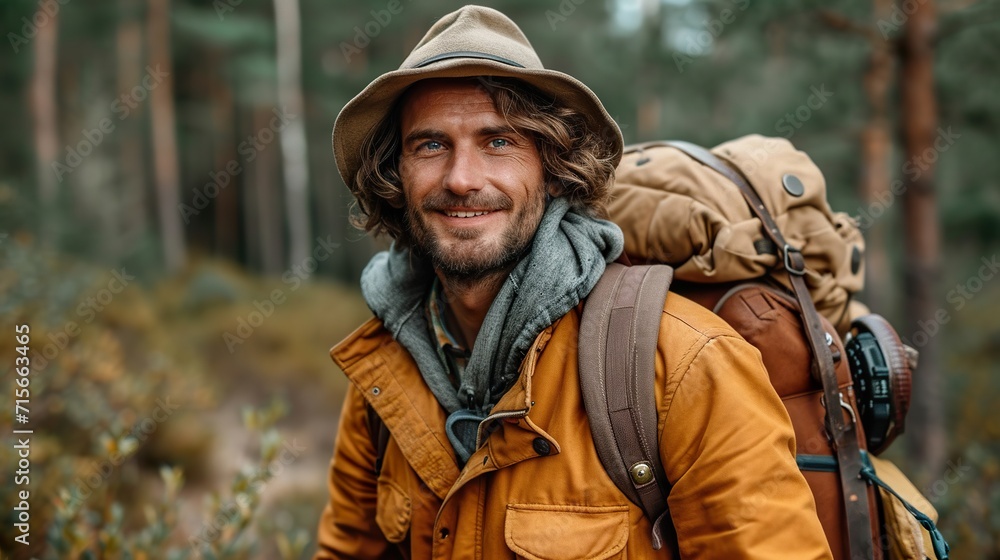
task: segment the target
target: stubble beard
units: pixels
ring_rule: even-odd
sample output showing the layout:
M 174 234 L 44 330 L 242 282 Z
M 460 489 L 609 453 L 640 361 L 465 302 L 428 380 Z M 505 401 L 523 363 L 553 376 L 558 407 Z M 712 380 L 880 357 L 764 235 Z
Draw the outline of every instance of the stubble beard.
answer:
M 441 196 L 425 202 L 421 211 L 412 207 L 407 208 L 407 220 L 412 237 L 413 248 L 417 253 L 430 259 L 434 267 L 451 285 L 453 289 L 468 289 L 489 284 L 497 288 L 529 249 L 544 212 L 544 193 L 540 193 L 536 199 L 528 202 L 522 209 L 512 216 L 498 241 L 485 246 L 481 243 L 473 244 L 475 239 L 482 235 L 482 231 L 462 229 L 450 232 L 450 236 L 457 239 L 464 247 L 458 251 L 451 248 L 442 240 L 440 235 L 425 222 L 425 214 L 446 205 L 457 206 L 454 195 Z M 510 199 L 487 204 L 477 201 L 465 200 L 464 205 L 468 207 L 486 206 L 506 210 L 511 206 Z

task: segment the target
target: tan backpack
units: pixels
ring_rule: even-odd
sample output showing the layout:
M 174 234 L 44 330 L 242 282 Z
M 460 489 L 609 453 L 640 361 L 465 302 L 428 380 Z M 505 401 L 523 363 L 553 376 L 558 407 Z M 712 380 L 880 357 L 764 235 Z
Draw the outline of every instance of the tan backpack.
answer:
M 619 167 L 610 216 L 625 232 L 627 258 L 633 262 L 658 262 L 670 265 L 610 266 L 586 302 L 580 335 L 580 377 L 592 433 L 601 460 L 616 485 L 654 521 L 654 545 L 659 549 L 669 532 L 668 485 L 660 463 L 656 437 L 657 415 L 652 393 L 658 324 L 668 288 L 711 308 L 760 351 L 768 373 L 792 420 L 798 447 L 797 461 L 814 495 L 818 513 L 835 558 L 924 558 L 932 552 L 938 560 L 948 559 L 948 546 L 934 524 L 937 513 L 893 464 L 876 458 L 903 429 L 915 352 L 903 345 L 889 323 L 850 299 L 863 285 L 863 239 L 850 217 L 829 210 L 822 175 L 810 159 L 785 140 L 750 136 L 721 145 L 714 150 L 723 160 L 695 145 L 677 142 L 658 142 L 629 147 Z

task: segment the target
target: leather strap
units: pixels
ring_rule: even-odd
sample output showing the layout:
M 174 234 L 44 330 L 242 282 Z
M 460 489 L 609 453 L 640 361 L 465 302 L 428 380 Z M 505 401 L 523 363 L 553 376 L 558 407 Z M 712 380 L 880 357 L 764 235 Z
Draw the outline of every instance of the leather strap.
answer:
M 826 407 L 826 427 L 836 450 L 847 521 L 848 541 L 852 558 L 874 558 L 870 515 L 867 496 L 867 483 L 861 476 L 863 467 L 855 422 L 845 420 L 841 405 L 843 400 L 839 389 L 831 352 L 815 306 L 804 280 L 806 265 L 801 251 L 787 242 L 753 186 L 734 168 L 702 147 L 685 142 L 672 141 L 643 144 L 639 149 L 655 145 L 666 145 L 677 149 L 729 179 L 739 188 L 754 215 L 761 221 L 765 234 L 777 247 L 801 310 L 807 338 L 813 355 L 813 371 L 822 382 Z
M 672 532 L 666 500 L 669 488 L 659 455 L 658 426 L 658 410 L 652 388 L 655 384 L 655 361 L 663 306 L 673 274 L 673 269 L 665 265 L 626 266 L 612 262 L 588 297 L 581 321 L 579 337 L 580 384 L 596 450 L 605 469 L 616 485 L 632 502 L 641 507 L 653 525 L 652 538 L 654 550 L 663 547 L 665 531 Z

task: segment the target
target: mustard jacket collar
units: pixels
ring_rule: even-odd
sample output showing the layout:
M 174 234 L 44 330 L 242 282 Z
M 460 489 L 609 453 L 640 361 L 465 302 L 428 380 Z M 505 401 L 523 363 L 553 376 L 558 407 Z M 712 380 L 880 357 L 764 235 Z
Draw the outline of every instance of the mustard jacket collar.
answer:
M 330 355 L 387 426 L 407 460 L 421 478 L 436 495 L 443 499 L 454 485 L 461 473 L 445 431 L 446 413 L 426 384 L 410 354 L 394 339 L 378 318 L 372 318 L 330 350 Z M 536 337 L 520 367 L 518 377 L 510 389 L 504 394 L 480 428 L 480 444 L 492 429 L 492 423 L 526 417 L 534 403 L 531 397 L 531 386 L 537 360 L 561 319 L 545 329 Z M 527 420 L 528 424 L 540 432 L 545 431 Z

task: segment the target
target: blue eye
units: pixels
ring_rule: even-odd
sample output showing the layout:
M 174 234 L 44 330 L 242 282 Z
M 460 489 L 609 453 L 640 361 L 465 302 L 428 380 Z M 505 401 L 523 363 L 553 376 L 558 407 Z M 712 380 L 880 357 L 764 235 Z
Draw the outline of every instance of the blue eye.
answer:
M 436 141 L 428 141 L 422 146 L 425 148 L 431 150 L 436 150 L 441 148 L 441 143 Z
M 509 144 L 507 140 L 502 138 L 497 138 L 490 141 L 490 146 L 494 148 L 500 148 L 505 147 Z

